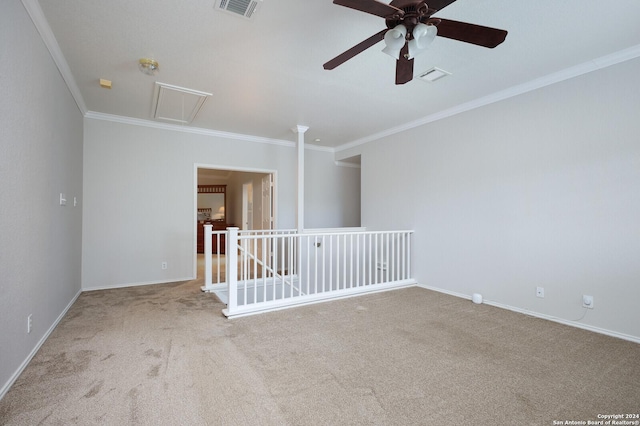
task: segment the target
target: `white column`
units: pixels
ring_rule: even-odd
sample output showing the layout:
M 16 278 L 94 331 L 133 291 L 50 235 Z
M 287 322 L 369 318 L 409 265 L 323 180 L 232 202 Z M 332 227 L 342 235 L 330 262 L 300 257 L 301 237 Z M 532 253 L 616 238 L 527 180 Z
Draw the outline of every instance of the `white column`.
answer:
M 310 128 L 306 126 L 298 125 L 293 129 L 298 134 L 297 149 L 297 208 L 296 225 L 298 233 L 302 232 L 304 228 L 304 151 L 305 147 L 304 136 L 305 132 Z

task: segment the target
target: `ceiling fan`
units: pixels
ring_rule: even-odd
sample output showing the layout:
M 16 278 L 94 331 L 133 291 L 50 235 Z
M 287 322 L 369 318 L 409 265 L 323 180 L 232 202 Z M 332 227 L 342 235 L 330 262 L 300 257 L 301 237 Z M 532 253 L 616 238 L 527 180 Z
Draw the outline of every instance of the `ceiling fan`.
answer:
M 405 84 L 413 79 L 413 70 L 414 56 L 427 48 L 436 35 L 447 38 L 490 48 L 494 48 L 505 40 L 508 31 L 468 23 L 439 18 L 433 18 L 432 15 L 457 0 L 431 0 L 427 2 L 422 0 L 394 0 L 389 4 L 374 0 L 334 0 L 333 3 L 384 18 L 387 28 L 377 33 L 356 45 L 324 64 L 324 69 L 331 70 L 384 39 L 386 44 L 384 52 L 396 57 L 396 84 Z

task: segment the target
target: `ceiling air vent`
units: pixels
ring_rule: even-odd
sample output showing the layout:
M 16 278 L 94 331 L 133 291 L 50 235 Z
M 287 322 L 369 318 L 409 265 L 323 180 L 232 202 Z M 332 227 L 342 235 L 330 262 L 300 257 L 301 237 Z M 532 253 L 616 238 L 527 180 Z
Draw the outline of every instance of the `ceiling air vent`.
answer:
M 225 11 L 241 16 L 245 18 L 250 19 L 257 13 L 262 2 L 262 0 L 216 0 L 215 4 L 215 8 L 220 10 Z
M 419 75 L 419 79 L 424 81 L 433 82 L 440 79 L 445 77 L 451 75 L 451 73 L 436 67 L 434 67 L 424 72 Z

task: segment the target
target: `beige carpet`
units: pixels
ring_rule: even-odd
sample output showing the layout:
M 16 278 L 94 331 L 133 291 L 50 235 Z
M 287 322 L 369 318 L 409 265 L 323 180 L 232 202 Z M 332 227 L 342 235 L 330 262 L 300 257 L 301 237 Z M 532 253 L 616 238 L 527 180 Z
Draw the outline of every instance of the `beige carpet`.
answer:
M 0 404 L 0 425 L 141 425 L 307 425 L 311 424 L 442 425 L 552 425 L 554 420 L 597 420 L 598 414 L 636 413 L 640 412 L 640 345 L 639 345 L 414 287 L 227 321 L 220 313 L 223 306 L 212 294 L 201 293 L 198 281 L 83 293 Z

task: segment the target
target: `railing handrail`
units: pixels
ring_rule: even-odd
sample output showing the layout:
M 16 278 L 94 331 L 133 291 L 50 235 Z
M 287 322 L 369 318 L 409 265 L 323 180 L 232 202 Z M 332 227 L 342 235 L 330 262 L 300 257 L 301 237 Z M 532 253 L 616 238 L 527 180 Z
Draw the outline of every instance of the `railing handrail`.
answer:
M 295 229 L 264 229 L 262 230 L 238 230 L 238 234 L 241 235 L 253 234 L 254 235 L 289 235 L 298 231 Z
M 398 234 L 412 234 L 416 231 L 410 230 L 396 230 L 392 231 L 356 231 L 334 232 L 329 233 L 323 232 L 305 233 L 307 232 L 288 234 L 280 234 L 288 237 L 296 237 L 300 236 L 309 237 L 321 236 L 346 235 L 375 235 Z M 248 240 L 262 238 L 267 237 L 271 237 L 271 235 L 238 235 L 238 240 Z M 274 237 L 278 237 L 280 235 L 274 235 Z

